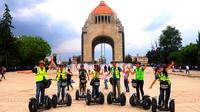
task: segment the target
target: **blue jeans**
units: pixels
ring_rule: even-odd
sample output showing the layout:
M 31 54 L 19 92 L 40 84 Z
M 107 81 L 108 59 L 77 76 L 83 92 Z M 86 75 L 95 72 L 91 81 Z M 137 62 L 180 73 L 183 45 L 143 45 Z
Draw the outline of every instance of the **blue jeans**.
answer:
M 45 96 L 45 90 L 44 85 L 41 81 L 40 83 L 36 83 L 36 98 L 38 102 L 42 102 L 43 100 L 44 94 Z M 40 94 L 41 92 L 41 96 Z
M 108 89 L 108 83 L 107 85 L 108 79 L 104 79 L 104 83 L 105 89 Z
M 160 88 L 160 96 L 159 96 L 159 102 L 158 103 L 159 106 L 163 106 L 161 105 L 163 103 L 165 105 L 165 107 L 168 107 L 168 101 L 169 101 L 170 93 L 171 93 L 171 85 L 169 85 L 169 87 L 166 90 Z M 164 97 L 165 94 L 165 97 Z M 165 98 L 165 99 L 164 99 Z
M 62 88 L 62 93 L 61 96 L 62 94 L 62 99 L 64 99 L 65 93 L 65 87 L 61 87 L 61 81 L 57 81 L 57 86 L 58 88 L 57 97 L 59 101 L 61 90 Z
M 92 98 L 100 96 L 99 95 L 99 86 L 92 86 Z
M 129 91 L 128 79 L 124 79 L 124 83 L 126 90 L 126 92 L 130 92 Z

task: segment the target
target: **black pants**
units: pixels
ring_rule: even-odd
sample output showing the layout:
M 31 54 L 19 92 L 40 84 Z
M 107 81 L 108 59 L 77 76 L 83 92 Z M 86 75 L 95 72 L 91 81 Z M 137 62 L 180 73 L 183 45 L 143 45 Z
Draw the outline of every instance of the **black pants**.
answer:
M 69 90 L 69 85 L 73 90 L 73 86 L 71 84 L 71 77 L 68 77 L 67 80 L 67 90 Z
M 6 80 L 4 74 L 6 73 L 1 73 L 1 75 L 2 75 L 0 80 L 2 80 L 4 77 L 4 80 Z
M 186 70 L 186 74 L 190 74 L 189 70 Z
M 170 86 L 166 89 L 164 89 L 160 88 L 160 93 L 158 105 L 161 106 L 164 104 L 166 108 L 167 106 L 168 108 L 168 102 L 170 97 L 171 89 L 171 85 L 168 85 Z M 163 103 L 163 104 L 162 105 L 162 103 Z
M 144 94 L 143 88 L 144 82 L 143 80 L 136 80 L 137 85 L 136 88 L 136 89 L 138 100 L 140 100 L 140 93 L 141 91 L 141 95 L 143 98 Z

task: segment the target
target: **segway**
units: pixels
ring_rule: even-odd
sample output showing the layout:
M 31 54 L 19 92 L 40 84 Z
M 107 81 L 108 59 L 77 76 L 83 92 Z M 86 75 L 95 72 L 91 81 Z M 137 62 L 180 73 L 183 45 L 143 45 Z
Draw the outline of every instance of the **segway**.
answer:
M 100 104 L 104 104 L 105 98 L 104 100 L 104 96 L 102 92 L 99 92 L 97 96 L 93 98 L 92 97 L 90 90 L 88 90 L 86 97 L 86 104 L 89 105 L 92 103 Z M 99 81 L 94 81 L 92 80 L 90 85 L 95 86 L 100 86 L 100 81 L 98 80 Z
M 141 107 L 146 110 L 150 109 L 151 105 L 151 100 L 149 95 L 144 95 L 142 99 L 143 100 L 138 100 L 137 94 L 135 93 L 133 93 L 129 100 L 130 105 L 134 107 L 136 106 Z M 132 87 L 135 88 L 136 88 L 137 85 L 136 80 L 132 79 Z
M 87 80 L 85 79 L 81 79 L 80 82 L 80 89 L 77 89 L 75 94 L 75 98 L 76 100 L 85 99 L 87 94 L 86 95 L 84 92 L 84 84 L 88 83 L 87 82 Z M 88 94 L 89 90 L 87 90 L 87 92 Z M 81 91 L 80 92 L 80 90 L 81 90 Z
M 43 98 L 43 99 L 40 104 L 39 101 L 34 97 L 30 98 L 29 105 L 28 104 L 29 110 L 31 112 L 36 112 L 40 109 L 50 109 L 52 105 L 52 101 L 50 97 L 47 95 L 46 94 Z M 51 84 L 51 79 L 44 81 L 44 86 L 45 88 L 49 88 Z
M 114 96 L 113 92 L 109 92 L 108 96 L 107 97 L 107 103 L 110 104 L 117 103 L 121 105 L 121 106 L 125 106 L 126 104 L 126 97 L 124 93 L 121 93 L 117 99 L 116 96 Z M 110 78 L 110 82 L 112 86 L 113 84 L 113 78 Z M 115 95 L 116 95 L 116 94 L 115 93 Z
M 174 99 L 170 99 L 169 104 L 168 108 L 169 107 L 168 109 L 164 108 L 164 106 L 160 107 L 158 107 L 157 101 L 156 97 L 153 97 L 152 100 L 152 112 L 157 112 L 157 110 L 162 111 L 176 112 L 175 111 L 175 100 Z
M 70 94 L 68 93 L 67 92 L 64 98 L 65 99 L 60 102 L 58 102 L 58 99 L 56 94 L 52 95 L 52 107 L 55 108 L 58 106 L 56 105 L 60 105 L 71 106 L 72 102 L 72 98 Z M 61 87 L 66 87 L 67 85 L 67 81 L 65 80 L 63 81 L 61 81 Z

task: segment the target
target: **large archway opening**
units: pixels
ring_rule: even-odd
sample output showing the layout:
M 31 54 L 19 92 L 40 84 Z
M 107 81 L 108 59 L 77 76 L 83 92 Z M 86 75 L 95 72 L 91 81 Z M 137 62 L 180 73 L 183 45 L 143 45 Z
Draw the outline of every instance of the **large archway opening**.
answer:
M 95 38 L 94 39 L 92 42 L 92 60 L 93 62 L 98 61 L 101 63 L 108 63 L 113 60 L 114 60 L 114 42 L 112 38 L 108 36 L 99 36 Z

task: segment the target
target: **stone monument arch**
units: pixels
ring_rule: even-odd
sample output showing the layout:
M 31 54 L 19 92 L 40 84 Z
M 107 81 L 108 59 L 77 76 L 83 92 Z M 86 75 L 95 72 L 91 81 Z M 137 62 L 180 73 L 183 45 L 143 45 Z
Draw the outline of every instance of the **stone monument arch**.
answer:
M 113 55 L 112 60 L 118 62 L 123 62 L 124 60 L 124 55 L 125 53 L 124 48 L 125 50 L 124 43 L 124 29 L 120 21 L 117 17 L 116 13 L 109 7 L 106 5 L 104 1 L 101 1 L 99 5 L 90 13 L 88 18 L 85 23 L 84 27 L 82 29 L 81 48 L 82 46 L 81 52 L 82 50 L 82 61 L 88 63 L 93 63 L 94 61 L 94 54 L 95 46 L 99 45 L 97 44 L 105 43 L 109 44 L 112 48 L 112 53 Z

